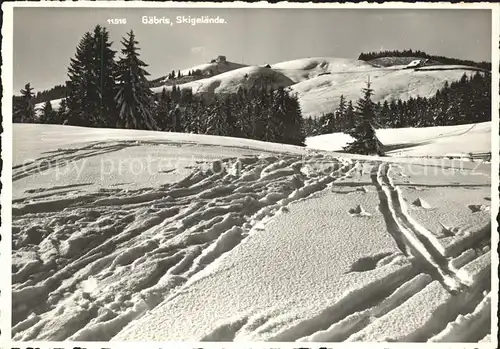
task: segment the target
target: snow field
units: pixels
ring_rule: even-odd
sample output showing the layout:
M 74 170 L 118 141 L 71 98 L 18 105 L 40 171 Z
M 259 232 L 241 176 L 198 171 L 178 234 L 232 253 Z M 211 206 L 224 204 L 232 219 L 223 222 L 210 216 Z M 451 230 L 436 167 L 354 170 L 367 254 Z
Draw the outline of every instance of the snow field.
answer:
M 173 300 L 164 303 L 148 315 L 127 327 L 114 339 L 121 340 L 134 340 L 147 333 L 157 339 L 183 340 L 188 338 L 219 340 L 259 340 L 290 341 L 324 326 L 328 327 L 335 319 L 365 305 L 386 292 L 388 287 L 394 288 L 411 276 L 411 264 L 402 258 L 396 246 L 390 237 L 382 234 L 384 225 L 382 217 L 377 211 L 376 193 L 341 195 L 328 192 L 329 185 L 319 184 L 326 181 L 327 176 L 319 175 L 320 179 L 311 181 L 310 188 L 316 186 L 316 190 L 307 198 L 289 204 L 287 212 L 276 216 L 260 227 L 225 257 L 220 260 L 217 267 L 188 283 Z M 217 323 L 211 326 L 209 321 L 204 325 L 190 323 L 187 318 L 192 312 L 209 315 Z M 373 215 L 369 217 L 350 216 L 348 209 L 360 200 L 364 208 Z M 370 245 L 361 245 L 352 238 L 351 234 L 362 236 L 376 234 L 377 239 L 369 238 Z M 379 266 L 376 262 L 390 255 L 394 259 Z M 225 328 L 224 337 L 217 337 L 221 327 Z M 290 259 L 308 263 L 290 264 Z M 342 220 L 331 220 L 332 216 L 343 216 Z M 336 197 L 337 204 L 331 205 L 331 197 Z M 281 316 L 269 316 L 278 310 Z M 332 191 L 337 181 L 330 181 Z M 254 315 L 247 319 L 249 308 Z M 353 225 L 359 226 L 356 232 L 352 231 Z M 155 324 L 160 324 L 164 330 L 160 331 Z M 260 325 L 255 330 L 254 321 Z M 347 171 L 346 177 L 355 172 Z
M 102 130 L 42 125 L 15 125 L 14 142 L 20 144 L 14 171 L 13 235 L 13 339 L 17 340 L 81 340 L 334 341 L 490 341 L 489 299 L 491 270 L 490 236 L 484 231 L 489 219 L 491 164 L 467 162 L 460 167 L 452 160 L 377 158 L 317 152 L 274 144 L 229 138 L 118 130 L 106 136 Z M 106 182 L 89 177 L 88 184 L 56 181 L 54 169 L 36 169 L 42 158 L 54 159 L 67 157 L 122 158 L 126 152 L 156 153 L 158 158 L 197 155 L 170 179 L 148 180 L 134 187 L 132 174 L 126 184 L 118 175 Z M 32 147 L 38 143 L 21 134 L 25 131 L 35 135 L 37 127 L 48 140 L 43 150 Z M 455 221 L 455 234 L 444 234 L 435 228 Z M 438 165 L 441 170 L 430 173 Z
M 394 172 L 394 182 L 404 205 L 412 221 L 441 255 L 448 257 L 456 257 L 465 249 L 489 241 L 491 228 L 490 195 L 490 181 L 491 175 L 486 167 L 478 166 L 470 168 L 455 165 L 449 169 L 441 170 L 441 173 L 434 171 L 427 171 L 420 165 L 405 166 Z M 464 189 L 468 195 L 462 194 Z
M 491 122 L 482 122 L 484 123 L 450 126 L 439 126 L 416 128 L 380 129 L 376 130 L 377 136 L 380 140 L 388 149 L 387 154 L 391 156 L 403 157 L 446 157 L 449 155 L 454 157 L 460 159 L 469 154 L 484 153 L 491 152 Z M 349 135 L 342 133 L 335 133 L 315 136 L 307 138 L 306 143 L 309 148 L 328 151 L 342 151 L 343 147 L 353 140 Z M 457 160 L 455 165 L 461 162 Z

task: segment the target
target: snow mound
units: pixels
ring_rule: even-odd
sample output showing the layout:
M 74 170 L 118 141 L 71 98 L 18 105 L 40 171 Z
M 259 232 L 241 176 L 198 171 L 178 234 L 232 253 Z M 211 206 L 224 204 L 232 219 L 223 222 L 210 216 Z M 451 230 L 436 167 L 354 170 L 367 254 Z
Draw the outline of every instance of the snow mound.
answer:
M 222 62 L 206 63 L 182 70 L 181 71 L 181 75 L 186 76 L 191 70 L 191 72 L 199 70 L 203 74 L 207 74 L 211 72 L 214 74 L 218 74 L 226 72 L 245 67 L 248 66 L 243 64 L 226 61 Z
M 293 84 L 293 81 L 285 75 L 281 73 L 268 68 L 253 66 L 233 70 L 207 78 L 179 85 L 179 89 L 192 89 L 194 94 L 209 94 L 218 93 L 225 94 L 236 93 L 239 88 L 250 89 L 258 78 L 265 78 L 271 88 L 284 87 Z M 154 93 L 161 93 L 162 89 L 171 90 L 172 86 L 161 86 L 151 89 Z

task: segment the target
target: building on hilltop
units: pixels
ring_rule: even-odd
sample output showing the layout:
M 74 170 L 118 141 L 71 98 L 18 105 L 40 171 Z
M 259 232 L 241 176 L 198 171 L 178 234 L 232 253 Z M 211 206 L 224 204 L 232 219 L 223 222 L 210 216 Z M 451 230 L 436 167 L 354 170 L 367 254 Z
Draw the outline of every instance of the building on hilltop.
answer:
M 428 61 L 428 59 L 417 59 L 419 60 L 414 60 L 409 63 L 406 67 L 407 68 L 417 68 L 425 66 Z
M 211 60 L 210 63 L 223 63 L 227 64 L 228 63 L 226 59 L 226 56 L 220 55 L 216 58 Z

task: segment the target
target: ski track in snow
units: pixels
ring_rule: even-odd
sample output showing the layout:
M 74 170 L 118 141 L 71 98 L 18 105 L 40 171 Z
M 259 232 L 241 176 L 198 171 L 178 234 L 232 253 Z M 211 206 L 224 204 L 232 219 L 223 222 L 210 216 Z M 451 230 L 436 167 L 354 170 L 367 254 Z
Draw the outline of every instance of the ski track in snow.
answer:
M 350 177 L 363 166 L 370 167 L 371 184 L 376 190 L 387 231 L 401 251 L 401 258 L 411 263 L 405 273 L 387 277 L 383 282 L 369 284 L 346 295 L 316 318 L 300 322 L 292 328 L 276 334 L 271 340 L 328 341 L 477 341 L 487 337 L 489 330 L 490 255 L 487 248 L 474 249 L 477 239 L 462 240 L 452 255 L 447 254 L 446 246 L 411 216 L 404 195 L 391 176 L 391 165 L 384 162 L 314 155 L 306 159 L 297 155 L 278 154 L 265 156 L 251 156 L 214 161 L 209 169 L 194 169 L 190 175 L 175 183 L 153 188 L 130 190 L 103 188 L 96 192 L 79 192 L 77 186 L 59 188 L 57 192 L 32 191 L 36 196 L 16 199 L 13 204 L 13 282 L 13 340 L 110 340 L 126 327 L 162 303 L 168 302 L 189 287 L 191 282 L 217 268 L 217 263 L 250 235 L 262 233 L 262 225 L 276 215 L 288 213 L 288 207 L 326 189 L 330 184 Z M 261 314 L 245 314 L 224 324 L 213 324 L 213 330 L 200 340 L 234 340 L 241 330 L 265 331 L 283 321 L 279 309 Z M 127 147 L 127 142 L 79 149 L 77 156 L 91 156 Z M 385 254 L 352 267 L 360 272 L 376 266 L 392 263 L 395 256 Z M 14 169 L 13 182 L 40 170 L 40 161 L 51 160 L 47 158 Z M 431 298 L 432 303 L 404 325 L 392 326 L 409 309 L 416 309 Z M 60 150 L 56 157 L 75 160 L 75 150 Z M 350 209 L 351 215 L 362 218 L 370 215 L 360 206 Z M 474 318 L 481 323 L 480 331 L 463 331 Z M 363 194 L 368 190 L 366 184 L 353 190 Z M 484 233 L 481 240 L 486 247 Z

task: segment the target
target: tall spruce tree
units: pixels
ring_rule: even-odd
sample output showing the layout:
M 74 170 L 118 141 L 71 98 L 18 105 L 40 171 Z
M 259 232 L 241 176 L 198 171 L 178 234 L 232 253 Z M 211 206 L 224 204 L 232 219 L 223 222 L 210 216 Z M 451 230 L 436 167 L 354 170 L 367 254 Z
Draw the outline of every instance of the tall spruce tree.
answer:
M 285 120 L 283 133 L 285 136 L 282 143 L 297 145 L 301 146 L 305 145 L 304 121 L 302 115 L 300 106 L 297 95 L 290 95 L 289 93 L 285 93 L 285 112 L 286 118 Z
M 329 112 L 329 113 L 322 115 L 321 119 L 322 119 L 321 133 L 324 134 L 328 134 L 333 133 L 336 127 L 336 123 L 335 112 Z
M 117 94 L 115 98 L 119 112 L 120 118 L 122 123 L 125 128 L 143 129 L 157 130 L 157 126 L 152 114 L 153 108 L 153 94 L 149 87 L 149 82 L 146 77 L 149 73 L 142 67 L 147 67 L 146 63 L 139 59 L 138 46 L 133 31 L 130 31 L 127 38 L 123 38 L 122 43 L 124 47 L 121 51 L 123 56 L 118 62 L 118 72 L 117 76 L 119 85 Z
M 344 95 L 340 95 L 339 105 L 334 114 L 335 114 L 335 123 L 334 127 L 333 132 L 338 132 L 342 131 L 343 125 L 345 124 L 347 116 L 347 105 L 346 100 Z
M 390 122 L 390 111 L 389 102 L 386 100 L 385 100 L 381 108 L 379 116 L 379 120 L 380 124 L 384 127 L 388 127 L 388 125 Z
M 349 133 L 354 128 L 355 120 L 355 111 L 351 100 L 349 100 L 349 101 L 346 108 L 343 129 L 341 130 L 346 133 Z
M 57 111 L 56 115 L 56 119 L 58 124 L 67 124 L 68 122 L 69 108 L 68 110 L 67 96 L 66 98 L 62 98 L 59 108 Z
M 13 99 L 14 104 L 13 107 L 13 122 L 18 123 L 28 123 L 35 122 L 36 118 L 34 100 L 35 96 L 33 92 L 33 88 L 31 87 L 30 83 L 25 84 L 25 88 L 20 90 L 21 96 Z
M 116 80 L 117 68 L 115 60 L 116 51 L 111 49 L 112 44 L 109 40 L 109 33 L 106 28 L 97 25 L 94 30 L 93 37 L 94 41 L 92 58 L 94 59 L 93 67 L 97 89 L 98 102 L 96 106 L 96 115 L 94 125 L 101 127 L 116 127 L 119 120 L 115 101 L 116 89 Z
M 52 124 L 57 123 L 57 114 L 53 109 L 50 101 L 48 101 L 43 104 L 43 106 L 39 120 L 40 123 L 45 124 Z
M 103 27 L 97 25 L 92 33 L 86 32 L 77 47 L 75 57 L 70 60 L 70 65 L 68 69 L 68 79 L 66 83 L 68 111 L 68 123 L 72 125 L 103 127 L 115 127 L 118 120 L 116 105 L 114 99 L 116 92 L 115 82 L 116 78 L 116 64 L 114 60 L 116 52 L 111 49 L 112 44 L 109 40 L 109 32 Z
M 69 125 L 82 126 L 90 126 L 92 121 L 91 118 L 94 113 L 93 106 L 97 99 L 97 93 L 92 69 L 93 39 L 91 32 L 86 32 L 80 41 L 77 47 L 75 57 L 70 59 L 70 65 L 68 69 L 68 76 L 69 80 L 65 83 L 68 90 L 68 94 L 66 99 L 68 110 L 67 122 Z
M 272 98 L 270 107 L 268 112 L 269 118 L 267 122 L 265 136 L 264 140 L 278 142 L 283 143 L 285 136 L 284 128 L 286 123 L 287 113 L 285 102 L 286 104 L 286 93 L 282 87 L 279 87 L 271 96 Z
M 210 106 L 208 115 L 207 124 L 206 134 L 222 136 L 228 136 L 228 128 L 227 120 L 223 106 L 223 102 L 218 98 L 217 98 L 214 103 Z
M 169 107 L 170 101 L 170 97 L 167 93 L 166 89 L 164 87 L 155 105 L 153 115 L 157 125 L 160 130 L 167 130 L 168 126 Z
M 377 138 L 375 130 L 373 126 L 373 122 L 376 116 L 375 113 L 375 105 L 371 99 L 373 92 L 370 82 L 368 80 L 366 88 L 363 88 L 363 97 L 358 100 L 355 113 L 356 117 L 354 128 L 348 134 L 355 139 L 353 142 L 348 144 L 344 149 L 346 152 L 368 155 L 376 154 L 379 155 L 383 155 L 383 145 Z

